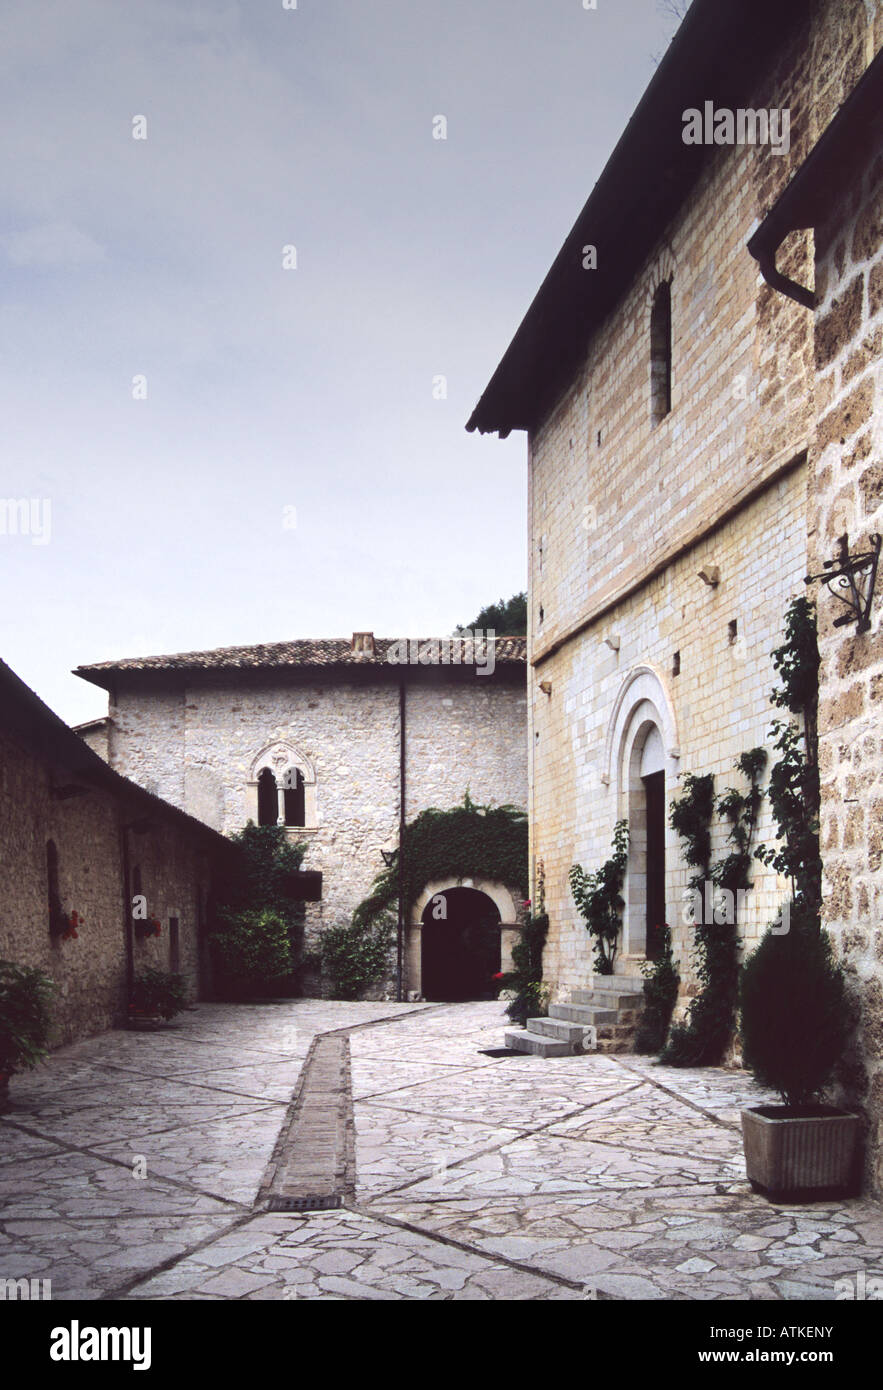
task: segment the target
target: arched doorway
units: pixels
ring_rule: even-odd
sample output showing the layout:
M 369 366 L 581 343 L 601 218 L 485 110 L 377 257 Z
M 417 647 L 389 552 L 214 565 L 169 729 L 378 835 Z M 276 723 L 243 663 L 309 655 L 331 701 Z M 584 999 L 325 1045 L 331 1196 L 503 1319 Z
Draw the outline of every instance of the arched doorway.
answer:
M 661 734 L 656 722 L 646 722 L 641 728 L 632 753 L 632 774 L 629 784 L 629 822 L 631 833 L 632 861 L 630 895 L 639 913 L 643 899 L 644 953 L 649 961 L 659 957 L 662 946 L 662 927 L 666 920 L 665 869 L 666 797 L 664 748 Z
M 426 1000 L 449 1002 L 495 998 L 497 990 L 493 977 L 501 968 L 500 910 L 488 895 L 472 888 L 453 887 L 432 895 L 421 915 L 422 930 L 421 959 L 422 993 Z
M 677 838 L 668 823 L 667 808 L 678 782 L 680 752 L 677 725 L 671 700 L 661 675 L 651 667 L 638 666 L 626 677 L 618 695 L 608 729 L 603 784 L 615 786 L 618 817 L 627 818 L 629 829 L 629 852 L 624 889 L 623 944 L 621 957 L 629 973 L 639 961 L 659 955 L 661 928 L 669 919 L 666 903 L 672 866 L 677 860 Z

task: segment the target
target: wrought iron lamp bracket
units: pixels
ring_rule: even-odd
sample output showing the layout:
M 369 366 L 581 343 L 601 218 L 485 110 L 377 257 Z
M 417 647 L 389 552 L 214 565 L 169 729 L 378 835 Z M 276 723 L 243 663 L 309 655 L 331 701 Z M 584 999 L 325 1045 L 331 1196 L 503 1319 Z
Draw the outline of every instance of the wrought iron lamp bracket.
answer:
M 870 550 L 850 555 L 848 534 L 839 538 L 837 558 L 824 562 L 822 574 L 805 576 L 805 583 L 823 582 L 833 597 L 846 606 L 847 611 L 834 620 L 834 627 L 840 627 L 856 621 L 858 634 L 870 631 L 870 616 L 883 537 L 875 533 L 870 538 Z

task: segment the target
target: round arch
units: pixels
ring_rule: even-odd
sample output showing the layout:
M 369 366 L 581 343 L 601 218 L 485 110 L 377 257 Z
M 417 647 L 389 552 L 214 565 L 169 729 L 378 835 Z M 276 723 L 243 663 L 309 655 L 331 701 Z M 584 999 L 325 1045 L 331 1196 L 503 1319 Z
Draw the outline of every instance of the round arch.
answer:
M 477 877 L 461 877 L 451 876 L 428 882 L 412 905 L 408 922 L 405 928 L 405 987 L 408 994 L 423 995 L 423 941 L 424 917 L 433 900 L 452 890 L 471 889 L 486 897 L 498 914 L 498 926 L 500 941 L 500 960 L 499 969 L 505 972 L 513 967 L 511 952 L 513 945 L 520 935 L 523 914 L 518 905 L 520 900 L 513 888 L 501 882 Z
M 625 900 L 621 960 L 641 960 L 656 949 L 658 937 L 654 930 L 667 919 L 666 902 L 667 884 L 677 851 L 676 837 L 668 823 L 667 810 L 679 773 L 680 748 L 678 727 L 674 708 L 661 673 L 646 664 L 633 669 L 624 680 L 614 705 L 607 733 L 603 781 L 614 789 L 617 818 L 629 821 L 629 856 L 623 895 Z

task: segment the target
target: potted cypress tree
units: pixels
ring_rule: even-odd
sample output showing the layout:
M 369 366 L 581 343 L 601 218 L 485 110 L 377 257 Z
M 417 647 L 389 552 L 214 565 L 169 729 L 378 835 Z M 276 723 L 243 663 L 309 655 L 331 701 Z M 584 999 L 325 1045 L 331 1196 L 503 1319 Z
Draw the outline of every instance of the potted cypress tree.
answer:
M 852 1190 L 856 1184 L 862 1123 L 858 1115 L 824 1103 L 825 1090 L 846 1047 L 852 1023 L 852 1010 L 846 998 L 844 977 L 833 957 L 830 941 L 814 913 L 793 903 L 781 926 L 772 928 L 743 968 L 741 980 L 741 1026 L 743 1061 L 760 1085 L 778 1091 L 783 1104 L 749 1107 L 741 1115 L 747 1174 L 754 1187 L 776 1196 L 806 1197 L 813 1192 Z
M 33 967 L 21 966 L 13 962 L 0 960 L 0 1113 L 8 1107 L 9 1081 L 15 1072 L 33 1068 L 45 1059 L 51 1022 L 51 1007 L 56 991 L 55 983 L 43 972 Z
M 790 603 L 785 624 L 785 642 L 771 656 L 781 682 L 770 696 L 773 704 L 789 712 L 791 719 L 773 722 L 773 744 L 779 755 L 770 774 L 769 797 L 778 832 L 779 844 L 758 849 L 757 858 L 790 880 L 792 895 L 779 923 L 772 926 L 740 974 L 742 1060 L 760 1084 L 779 1092 L 783 1105 L 746 1108 L 741 1114 L 748 1177 L 756 1187 L 775 1195 L 805 1196 L 815 1190 L 844 1190 L 852 1187 L 858 1170 L 861 1117 L 825 1104 L 824 1097 L 848 1043 L 854 1012 L 847 999 L 843 973 L 835 962 L 828 934 L 821 928 L 822 868 L 819 841 L 820 804 L 817 747 L 818 653 L 815 610 L 804 595 Z

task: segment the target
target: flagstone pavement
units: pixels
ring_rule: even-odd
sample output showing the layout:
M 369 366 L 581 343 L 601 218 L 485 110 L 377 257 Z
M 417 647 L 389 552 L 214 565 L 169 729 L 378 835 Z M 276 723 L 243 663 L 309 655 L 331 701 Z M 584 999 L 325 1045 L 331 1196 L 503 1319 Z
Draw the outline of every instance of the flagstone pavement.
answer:
M 755 1195 L 746 1182 L 739 1129 L 739 1106 L 765 1099 L 745 1074 L 714 1069 L 677 1071 L 640 1057 L 492 1057 L 507 1024 L 500 1004 L 404 1005 L 297 1000 L 265 1005 L 201 1005 L 159 1033 L 108 1033 L 55 1053 L 47 1067 L 12 1080 L 12 1110 L 0 1119 L 0 1279 L 51 1279 L 52 1299 L 518 1299 L 835 1299 L 843 1289 L 883 1275 L 883 1207 L 866 1199 L 784 1206 Z M 345 1039 L 351 1096 L 341 1108 L 356 1163 L 336 1211 L 269 1211 L 264 1197 L 280 1143 L 298 1143 L 297 1111 L 288 1107 L 316 1037 L 330 1032 Z M 327 1160 L 303 1153 L 310 1173 Z

